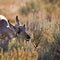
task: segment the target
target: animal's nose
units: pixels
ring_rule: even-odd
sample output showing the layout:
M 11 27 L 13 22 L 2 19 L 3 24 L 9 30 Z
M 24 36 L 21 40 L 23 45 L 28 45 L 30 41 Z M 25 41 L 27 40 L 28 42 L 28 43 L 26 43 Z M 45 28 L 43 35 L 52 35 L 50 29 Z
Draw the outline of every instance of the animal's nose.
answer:
M 30 36 L 28 34 L 27 39 L 28 42 L 30 40 Z
M 27 39 L 30 39 L 30 36 L 28 36 Z

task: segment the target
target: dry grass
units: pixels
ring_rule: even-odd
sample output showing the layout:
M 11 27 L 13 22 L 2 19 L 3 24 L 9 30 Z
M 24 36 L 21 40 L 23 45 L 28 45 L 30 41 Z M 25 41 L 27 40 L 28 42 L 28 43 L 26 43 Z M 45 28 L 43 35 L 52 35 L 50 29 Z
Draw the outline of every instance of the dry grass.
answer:
M 2 59 L 7 60 L 37 60 L 37 52 L 33 50 L 32 51 L 26 50 L 28 51 L 24 51 L 24 49 L 22 49 L 18 48 L 17 51 L 14 47 L 13 50 L 6 52 L 3 53 L 3 50 L 1 48 L 0 57 L 1 55 L 0 60 L 4 60 Z

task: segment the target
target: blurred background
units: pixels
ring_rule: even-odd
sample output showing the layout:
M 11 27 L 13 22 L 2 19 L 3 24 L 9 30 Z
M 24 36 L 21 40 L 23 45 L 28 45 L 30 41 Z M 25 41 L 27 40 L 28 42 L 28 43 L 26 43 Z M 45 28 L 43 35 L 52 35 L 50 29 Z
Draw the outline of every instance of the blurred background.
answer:
M 47 27 L 49 23 L 50 26 L 49 27 L 51 28 L 49 29 L 55 31 L 57 29 L 54 29 L 58 27 L 54 25 L 58 24 L 59 26 L 60 22 L 59 19 L 60 19 L 59 15 L 60 16 L 59 10 L 60 12 L 60 0 L 16 0 L 18 1 L 14 0 L 9 0 L 11 1 L 7 0 L 3 0 L 5 1 L 0 0 L 0 15 L 2 15 L 6 16 L 7 19 L 11 20 L 12 23 L 15 23 L 15 19 L 16 15 L 18 15 L 21 23 L 25 23 L 26 25 L 30 24 L 29 25 L 28 27 L 32 27 L 30 26 L 35 24 L 36 25 L 38 26 L 36 27 L 35 25 L 35 28 L 40 28 L 39 29 L 43 26 L 45 29 L 46 25 Z M 32 29 L 34 29 L 33 27 Z
M 6 16 L 7 19 L 11 21 L 11 23 L 15 24 L 15 17 L 18 16 L 21 24 L 25 24 L 26 25 L 26 29 L 28 33 L 29 33 L 31 37 L 31 41 L 29 43 L 25 43 L 27 42 L 23 40 L 25 42 L 20 42 L 20 45 L 18 46 L 18 43 L 17 46 L 18 48 L 17 51 L 14 51 L 16 50 L 14 48 L 13 51 L 16 52 L 17 52 L 18 51 L 19 54 L 19 52 L 22 53 L 18 56 L 20 57 L 19 60 L 60 60 L 60 0 L 0 0 L 0 15 L 2 15 Z M 15 45 L 16 43 L 17 42 L 12 43 L 11 41 L 9 44 L 9 49 L 11 49 L 11 47 L 15 47 L 16 47 Z M 15 54 L 16 56 L 15 55 L 15 60 L 17 55 L 16 54 L 16 53 Z M 9 52 L 8 53 L 9 55 Z

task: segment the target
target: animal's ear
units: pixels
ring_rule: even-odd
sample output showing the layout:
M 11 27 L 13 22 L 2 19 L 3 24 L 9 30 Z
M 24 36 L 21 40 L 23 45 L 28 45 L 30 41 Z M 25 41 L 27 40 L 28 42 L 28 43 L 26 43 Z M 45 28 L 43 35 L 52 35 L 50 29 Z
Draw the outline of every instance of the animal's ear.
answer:
M 17 15 L 16 18 L 16 25 L 19 25 L 19 20 Z
M 12 27 L 13 26 L 8 19 L 9 26 Z
M 25 24 L 23 26 L 25 29 Z

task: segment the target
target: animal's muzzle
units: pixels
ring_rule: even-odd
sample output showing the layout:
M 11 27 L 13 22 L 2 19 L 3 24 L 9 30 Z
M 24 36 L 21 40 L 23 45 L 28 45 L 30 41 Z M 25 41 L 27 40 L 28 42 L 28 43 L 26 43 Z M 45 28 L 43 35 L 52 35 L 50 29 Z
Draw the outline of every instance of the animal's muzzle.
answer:
M 29 41 L 31 37 L 28 35 L 27 36 L 27 41 Z
M 27 39 L 30 39 L 30 36 L 28 35 Z

